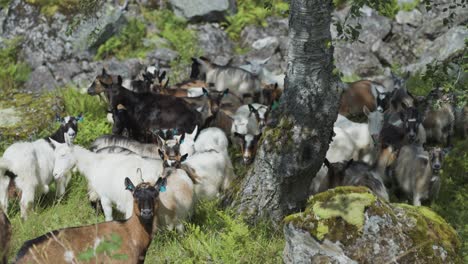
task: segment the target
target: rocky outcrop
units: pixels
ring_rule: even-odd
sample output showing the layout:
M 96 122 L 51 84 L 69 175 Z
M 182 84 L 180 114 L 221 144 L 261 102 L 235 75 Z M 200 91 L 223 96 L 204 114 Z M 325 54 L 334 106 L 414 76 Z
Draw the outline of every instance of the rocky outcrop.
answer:
M 457 234 L 452 227 L 448 224 L 438 215 L 426 207 L 416 207 L 404 204 L 389 204 L 381 200 L 364 187 L 338 187 L 311 197 L 304 212 L 291 215 L 285 218 L 284 232 L 286 240 L 286 245 L 284 251 L 284 263 L 426 263 L 461 263 L 459 252 L 461 243 Z
M 95 14 L 90 14 L 86 17 L 72 17 L 56 12 L 50 17 L 42 14 L 40 6 L 30 5 L 26 1 L 14 0 L 3 12 L 4 16 L 0 19 L 3 39 L 22 38 L 22 53 L 25 61 L 32 69 L 31 79 L 25 84 L 25 90 L 34 91 L 48 90 L 71 84 L 76 77 L 87 70 L 82 69 L 79 61 L 92 60 L 93 55 L 99 46 L 123 27 L 127 23 L 123 12 L 120 8 L 109 3 L 102 4 L 97 10 Z M 81 21 L 70 30 L 75 21 Z
M 446 1 L 439 1 L 438 5 L 428 11 L 421 5 L 410 11 L 399 11 L 394 20 L 384 17 L 367 7 L 361 9 L 361 18 L 357 20 L 350 19 L 346 22 L 354 26 L 359 23 L 362 27 L 358 41 L 351 43 L 335 42 L 335 60 L 337 68 L 345 75 L 350 76 L 357 75 L 364 78 L 371 78 L 384 74 L 386 68 L 397 65 L 403 66 L 403 70 L 413 73 L 424 70 L 426 64 L 436 61 L 445 61 L 457 55 L 465 48 L 464 39 L 468 37 L 468 33 L 463 25 L 467 23 L 468 10 L 464 8 L 448 9 L 449 11 L 444 11 L 450 4 Z M 350 8 L 345 8 L 335 12 L 335 19 L 343 22 Z M 444 25 L 443 20 L 449 16 L 450 12 L 455 13 L 451 24 Z M 332 26 L 331 30 L 335 39 L 337 39 L 336 27 Z
M 184 18 L 192 22 L 198 22 L 202 21 L 211 22 L 218 22 L 224 20 L 226 14 L 230 14 L 235 12 L 235 1 L 231 0 L 213 0 L 209 1 L 201 0 L 168 0 L 173 10 L 176 15 Z

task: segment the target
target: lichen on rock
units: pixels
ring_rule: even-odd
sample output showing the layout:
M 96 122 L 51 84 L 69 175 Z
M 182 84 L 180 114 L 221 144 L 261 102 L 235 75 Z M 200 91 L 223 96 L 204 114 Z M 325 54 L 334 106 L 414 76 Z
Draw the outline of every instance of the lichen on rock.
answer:
M 291 215 L 284 219 L 285 225 L 286 246 L 284 252 L 284 262 L 289 263 L 314 263 L 319 260 L 329 263 L 462 263 L 459 253 L 460 245 L 460 240 L 454 229 L 438 215 L 426 207 L 417 207 L 401 204 L 390 204 L 381 200 L 365 187 L 339 187 L 310 197 L 304 212 Z M 308 244 L 299 247 L 299 243 Z

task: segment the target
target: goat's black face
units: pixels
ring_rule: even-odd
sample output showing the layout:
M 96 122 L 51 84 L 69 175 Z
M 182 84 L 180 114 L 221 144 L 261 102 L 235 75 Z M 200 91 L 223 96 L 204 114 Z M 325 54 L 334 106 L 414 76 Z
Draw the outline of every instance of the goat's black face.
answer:
M 82 114 L 77 115 L 76 117 L 72 116 L 68 116 L 64 118 L 57 117 L 57 120 L 61 122 L 60 130 L 62 134 L 66 135 L 69 139 L 73 141 L 75 138 L 78 132 L 78 122 L 82 120 Z
M 410 143 L 414 142 L 417 138 L 418 133 L 421 122 L 420 116 L 418 111 L 415 107 L 411 107 L 401 114 L 401 118 L 404 124 L 405 130 L 407 135 L 410 142 Z
M 377 109 L 379 112 L 383 112 L 387 109 L 388 109 L 389 104 L 391 96 L 391 93 L 382 93 L 378 92 L 377 99 Z
M 159 195 L 159 191 L 161 187 L 166 185 L 166 180 L 159 178 L 155 185 L 153 185 L 147 182 L 140 183 L 139 185 L 135 187 L 129 178 L 125 178 L 125 188 L 131 191 L 133 195 L 135 203 L 138 207 L 139 214 L 140 218 L 146 221 L 152 221 L 154 215 L 156 199 L 157 199 Z

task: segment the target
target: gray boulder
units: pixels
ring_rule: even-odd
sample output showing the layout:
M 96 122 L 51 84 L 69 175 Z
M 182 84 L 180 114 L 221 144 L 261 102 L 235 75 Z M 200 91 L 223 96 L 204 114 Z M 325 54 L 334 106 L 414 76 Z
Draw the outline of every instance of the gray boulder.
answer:
M 357 42 L 351 43 L 340 43 L 342 42 L 336 44 L 334 55 L 335 60 L 335 64 L 338 70 L 347 76 L 357 75 L 363 77 L 378 75 L 383 72 L 383 68 L 377 56 L 370 51 L 368 45 L 361 43 Z
M 304 212 L 291 215 L 285 218 L 284 232 L 286 241 L 283 258 L 285 263 L 345 263 L 461 263 L 460 252 L 461 242 L 455 230 L 441 217 L 426 207 L 418 207 L 402 204 L 389 204 L 374 195 L 371 191 L 364 187 L 339 187 L 310 197 Z
M 212 24 L 205 24 L 201 25 L 191 26 L 191 28 L 197 32 L 198 45 L 202 51 L 202 54 L 216 62 L 217 61 L 222 63 L 223 61 L 226 63 L 234 52 L 234 44 L 228 36 L 225 31 L 223 31 L 217 23 Z
M 55 79 L 55 78 L 49 68 L 45 66 L 39 66 L 31 73 L 27 82 L 25 83 L 24 88 L 25 90 L 34 92 L 48 90 L 53 90 L 57 88 L 58 88 L 58 84 Z
M 177 16 L 182 17 L 192 22 L 198 22 L 202 21 L 211 22 L 217 22 L 225 20 L 225 15 L 234 13 L 236 10 L 235 1 L 231 0 L 212 0 L 208 1 L 202 0 L 168 0 L 174 12 Z
M 468 37 L 468 29 L 464 26 L 459 26 L 452 28 L 447 32 L 439 37 L 428 45 L 426 49 L 420 54 L 419 58 L 416 62 L 405 67 L 405 71 L 413 72 L 424 71 L 427 64 L 437 61 L 446 61 L 462 53 L 466 49 L 465 41 Z

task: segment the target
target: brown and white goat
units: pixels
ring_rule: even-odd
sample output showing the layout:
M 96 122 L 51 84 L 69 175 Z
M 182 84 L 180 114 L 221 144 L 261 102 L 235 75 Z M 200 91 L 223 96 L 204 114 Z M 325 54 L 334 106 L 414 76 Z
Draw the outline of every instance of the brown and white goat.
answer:
M 348 86 L 341 96 L 340 103 L 339 113 L 344 116 L 348 116 L 361 114 L 364 106 L 373 111 L 379 107 L 379 111 L 383 112 L 386 108 L 389 97 L 383 90 L 384 90 L 383 86 L 368 80 L 362 80 L 360 81 L 354 82 L 346 85 Z
M 144 182 L 139 184 L 135 187 L 129 178 L 125 178 L 125 189 L 131 191 L 134 199 L 133 214 L 128 220 L 122 221 L 112 221 L 86 226 L 61 229 L 49 232 L 44 235 L 28 241 L 23 244 L 16 257 L 16 263 L 76 263 L 80 254 L 88 250 L 95 250 L 103 241 L 115 240 L 115 236 L 119 236 L 118 249 L 110 255 L 106 254 L 93 256 L 94 261 L 101 263 L 144 263 L 146 252 L 152 240 L 154 216 L 160 211 L 161 202 L 157 201 L 160 194 L 160 189 L 164 187 L 165 181 L 161 178 L 154 184 Z M 114 258 L 117 256 L 121 258 Z
M 9 251 L 10 246 L 11 234 L 11 225 L 8 218 L 4 212 L 0 208 L 0 263 L 3 264 L 7 264 L 7 259 Z

